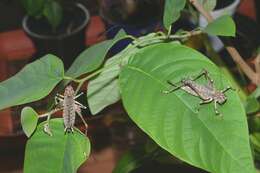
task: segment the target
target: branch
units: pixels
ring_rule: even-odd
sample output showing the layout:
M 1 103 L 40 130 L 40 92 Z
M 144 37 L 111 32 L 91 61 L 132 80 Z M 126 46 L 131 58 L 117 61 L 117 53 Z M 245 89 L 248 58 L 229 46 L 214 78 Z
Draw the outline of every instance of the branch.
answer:
M 253 71 L 250 67 L 243 59 L 237 50 L 232 46 L 225 46 L 226 49 L 231 56 L 234 61 L 240 66 L 242 70 L 246 75 L 254 84 L 258 85 L 260 84 L 260 80 L 258 80 L 258 74 Z M 211 14 L 207 11 L 205 9 L 198 1 L 199 0 L 189 0 L 190 3 L 205 17 L 208 22 L 209 23 L 213 21 L 215 21 L 214 20 Z
M 255 64 L 256 74 L 256 79 L 259 84 L 260 82 L 260 54 L 258 54 L 255 60 Z

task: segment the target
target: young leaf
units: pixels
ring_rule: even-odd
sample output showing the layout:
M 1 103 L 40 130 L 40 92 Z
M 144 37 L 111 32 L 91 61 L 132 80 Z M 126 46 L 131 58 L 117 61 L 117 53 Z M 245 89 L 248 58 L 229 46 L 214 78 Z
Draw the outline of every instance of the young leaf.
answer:
M 218 0 L 198 0 L 199 3 L 203 5 L 203 6 L 207 11 L 211 11 L 215 8 L 217 1 Z
M 205 32 L 211 35 L 222 36 L 235 36 L 236 32 L 236 27 L 234 22 L 232 18 L 228 15 L 225 15 L 218 18 L 211 23 L 208 24 L 204 30 L 204 32 Z
M 118 41 L 126 36 L 126 33 L 122 30 L 120 30 L 113 40 L 107 40 L 97 44 L 87 49 L 78 56 L 66 73 L 66 75 L 75 78 L 79 77 L 83 74 L 88 73 L 97 69 L 102 63 L 103 62 L 106 55 L 110 48 Z
M 59 26 L 62 20 L 63 12 L 63 10 L 61 6 L 58 2 L 54 1 L 48 1 L 48 3 L 46 3 L 44 9 L 43 13 L 45 17 L 46 17 L 53 29 L 54 30 Z
M 181 10 L 185 7 L 186 1 L 187 0 L 165 0 L 164 11 L 164 13 L 163 22 L 166 29 L 170 29 L 169 28 L 171 25 L 173 23 L 179 19 Z
M 25 157 L 24 168 L 24 173 L 60 173 L 75 173 L 79 167 L 88 157 L 90 153 L 90 143 L 87 137 L 78 130 L 77 129 L 72 133 L 68 133 L 64 134 L 64 128 L 62 119 L 52 119 L 50 122 L 50 126 L 53 136 L 50 136 L 43 131 L 45 121 L 38 126 L 36 131 L 33 135 L 28 141 L 26 145 Z
M 0 83 L 0 110 L 9 107 L 23 104 L 39 100 L 48 95 L 57 84 L 63 79 L 64 73 L 63 63 L 60 59 L 53 55 L 47 55 L 34 62 L 27 65 L 18 73 L 12 77 L 7 80 Z
M 207 69 L 211 77 L 214 81 L 214 87 L 221 89 L 231 85 L 224 75 L 220 72 L 219 68 L 198 52 L 190 48 L 176 44 L 158 44 L 143 49 L 130 60 L 128 65 L 124 66 L 120 74 L 120 87 L 123 104 L 126 110 L 135 123 L 157 143 L 161 147 L 180 159 L 190 164 L 206 170 L 210 172 L 233 173 L 241 172 L 254 173 L 255 171 L 251 154 L 246 116 L 239 97 L 235 91 L 226 92 L 227 100 L 225 104 L 217 106 L 219 111 L 223 117 L 216 116 L 213 103 L 202 105 L 198 112 L 198 104 L 202 100 L 180 89 L 169 94 L 163 94 L 162 91 L 172 88 L 166 81 L 170 80 L 174 83 L 179 81 L 184 78 L 197 76 L 203 69 Z M 206 84 L 205 78 L 196 81 L 200 84 Z
M 21 0 L 22 4 L 27 12 L 29 14 L 27 15 L 34 16 L 38 16 L 42 15 L 42 14 L 46 0 Z
M 38 114 L 30 107 L 25 107 L 22 109 L 21 116 L 21 123 L 23 130 L 28 138 L 29 137 L 30 137 L 35 130 L 37 126 L 38 118 Z

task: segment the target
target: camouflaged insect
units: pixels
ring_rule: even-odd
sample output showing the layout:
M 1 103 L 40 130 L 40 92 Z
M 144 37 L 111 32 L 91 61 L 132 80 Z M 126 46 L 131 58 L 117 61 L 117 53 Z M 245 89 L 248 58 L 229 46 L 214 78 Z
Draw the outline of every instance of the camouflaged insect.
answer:
M 76 114 L 78 114 L 82 120 L 85 126 L 87 133 L 87 130 L 88 126 L 83 117 L 81 113 L 81 109 L 85 109 L 87 108 L 80 103 L 75 100 L 76 99 L 84 93 L 78 94 L 80 95 L 75 96 L 75 93 L 73 87 L 69 85 L 65 89 L 64 95 L 57 94 L 55 98 L 55 105 L 57 105 L 57 106 L 54 110 L 54 112 L 61 110 L 63 110 L 63 117 L 65 129 L 64 128 L 65 133 L 74 131 L 74 126 L 75 122 Z M 43 131 L 47 134 L 51 136 L 52 136 L 52 133 L 49 125 L 51 114 L 51 112 L 48 116 L 47 121 L 44 125 L 44 127 Z
M 214 102 L 214 109 L 216 114 L 219 114 L 219 112 L 217 108 L 217 104 L 223 105 L 226 102 L 227 98 L 224 93 L 231 89 L 233 90 L 235 90 L 230 87 L 228 87 L 220 91 L 215 88 L 214 86 L 214 82 L 209 76 L 207 71 L 205 70 L 203 70 L 201 74 L 199 74 L 196 78 L 192 79 L 191 78 L 187 79 L 184 79 L 180 81 L 181 85 L 179 86 L 178 86 L 170 81 L 166 81 L 171 85 L 173 86 L 176 87 L 168 91 L 163 91 L 163 93 L 168 94 L 175 91 L 179 89 L 181 89 L 194 96 L 198 97 L 202 100 L 200 103 L 200 105 L 209 103 Z M 195 81 L 201 77 L 204 76 L 208 82 L 208 84 L 204 85 L 196 83 Z
M 75 100 L 76 99 L 84 93 L 78 94 L 80 95 L 75 96 L 75 93 L 73 87 L 69 85 L 65 89 L 64 96 L 59 94 L 56 95 L 55 100 L 56 104 L 58 104 L 63 110 L 63 117 L 65 129 L 64 128 L 65 133 L 69 131 L 73 132 L 74 130 L 74 126 L 75 122 L 76 114 L 78 114 L 82 120 L 85 126 L 85 127 L 87 131 L 88 126 L 83 117 L 81 111 L 81 109 L 85 109 L 87 108 L 80 103 Z

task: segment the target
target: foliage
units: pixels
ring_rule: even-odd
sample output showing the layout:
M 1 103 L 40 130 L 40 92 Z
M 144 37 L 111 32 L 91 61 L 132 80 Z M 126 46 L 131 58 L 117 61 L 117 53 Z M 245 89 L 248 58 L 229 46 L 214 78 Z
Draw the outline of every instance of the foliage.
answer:
M 54 31 L 58 26 L 59 26 L 62 20 L 63 16 L 63 10 L 61 6 L 58 2 L 54 1 L 49 1 L 49 2 L 45 4 L 45 6 L 43 10 L 43 14 L 47 19 L 51 25 Z
M 199 34 L 204 32 L 215 35 L 228 36 L 233 36 L 235 32 L 235 26 L 233 20 L 225 15 L 207 26 L 204 30 L 188 31 L 173 35 L 169 32 L 166 34 L 161 32 L 149 34 L 139 38 L 134 38 L 120 31 L 114 39 L 102 42 L 87 49 L 77 57 L 68 71 L 64 72 L 63 64 L 59 58 L 52 55 L 47 55 L 36 61 L 29 64 L 17 74 L 11 78 L 0 83 L 0 109 L 37 101 L 47 96 L 55 87 L 59 83 L 73 82 L 77 84 L 76 94 L 85 82 L 89 82 L 87 93 L 87 99 L 91 113 L 96 114 L 106 107 L 122 99 L 124 107 L 131 118 L 157 145 L 179 159 L 192 165 L 213 172 L 226 173 L 244 172 L 251 173 L 255 172 L 250 147 L 248 129 L 245 111 L 236 91 L 226 92 L 227 102 L 217 106 L 222 116 L 215 115 L 213 103 L 202 105 L 198 111 L 199 99 L 181 89 L 166 95 L 162 91 L 172 88 L 166 81 L 179 82 L 182 78 L 194 77 L 205 68 L 215 81 L 214 86 L 220 90 L 231 84 L 219 68 L 206 57 L 197 51 L 182 45 L 178 40 L 186 39 L 195 33 Z M 29 139 L 27 143 L 24 167 L 24 173 L 39 172 L 63 172 L 74 173 L 83 162 L 88 158 L 90 151 L 90 142 L 78 129 L 72 133 L 65 133 L 62 119 L 48 119 L 36 126 L 38 121 L 37 114 L 31 107 L 25 107 L 22 112 L 22 126 Z M 182 10 L 186 4 L 186 0 L 165 0 L 164 26 L 171 32 L 171 26 L 180 16 Z M 119 163 L 115 172 L 129 172 L 143 162 L 143 155 L 129 153 L 125 160 Z M 133 38 L 132 43 L 119 53 L 107 60 L 105 58 L 108 52 L 115 43 L 124 38 Z M 35 8 L 30 15 L 41 16 L 42 1 L 34 1 L 24 0 L 25 8 L 30 9 Z M 49 136 L 45 131 L 46 125 L 50 121 L 49 127 L 53 135 Z M 201 78 L 197 83 L 202 85 L 206 84 L 205 78 Z M 133 164 L 125 168 L 121 168 L 130 160 Z M 57 11 L 55 10 L 47 13 L 55 16 Z M 50 115 L 52 110 L 43 115 Z M 55 26 L 59 23 L 54 19 Z M 42 118 L 47 116 L 38 115 Z
M 29 137 L 30 137 L 35 130 L 37 126 L 38 118 L 38 114 L 30 107 L 24 107 L 21 113 L 21 122 L 23 130 L 28 138 Z
M 127 34 L 122 30 L 120 30 L 114 39 L 104 41 L 93 46 L 88 49 L 87 49 L 80 54 L 73 63 L 66 73 L 66 75 L 71 77 L 74 78 L 80 77 L 83 74 L 85 74 L 93 71 L 100 67 L 104 60 L 106 55 L 112 46 L 118 41 L 124 38 Z M 86 62 L 86 58 L 88 58 L 87 60 Z
M 191 164 L 202 168 L 211 172 L 223 172 L 228 169 L 230 173 L 239 171 L 246 172 L 253 172 L 254 169 L 249 143 L 248 129 L 244 110 L 237 94 L 233 92 L 227 93 L 228 101 L 222 106 L 220 106 L 220 111 L 224 117 L 217 117 L 213 109 L 213 104 L 203 105 L 198 112 L 197 107 L 199 99 L 188 94 L 182 91 L 172 93 L 168 95 L 162 94 L 162 90 L 167 90 L 169 87 L 165 81 L 170 80 L 174 83 L 188 76 L 193 76 L 200 73 L 201 69 L 207 69 L 214 80 L 217 88 L 222 89 L 230 85 L 226 78 L 221 74 L 219 69 L 202 55 L 192 49 L 176 44 L 159 44 L 145 48 L 129 61 L 120 74 L 120 85 L 123 103 L 129 115 L 139 127 L 149 135 L 160 146 L 177 157 Z M 222 162 L 217 164 L 220 157 Z
M 206 28 L 203 30 L 207 33 L 211 35 L 226 36 L 235 36 L 236 31 L 235 24 L 231 17 L 229 15 L 225 15 L 218 18 L 213 22 L 208 24 Z
M 0 100 L 0 110 L 9 107 L 23 104 L 39 100 L 48 95 L 59 82 L 63 79 L 64 73 L 63 63 L 60 59 L 53 55 L 47 55 L 32 63 L 27 65 L 18 73 L 14 76 L 5 81 L 0 83 L 0 98 L 5 98 Z
M 217 0 L 198 0 L 199 3 L 203 5 L 204 8 L 208 11 L 212 11 L 215 7 L 217 3 Z
M 172 23 L 173 23 L 178 20 L 179 16 L 180 18 L 180 13 L 183 8 L 185 7 L 186 1 L 187 0 L 165 0 L 165 4 L 164 13 L 163 21 L 165 28 L 169 29 Z
M 39 124 L 34 134 L 28 141 L 26 146 L 24 168 L 24 173 L 33 173 L 37 172 L 42 173 L 74 173 L 79 167 L 88 157 L 90 153 L 90 143 L 87 137 L 78 130 L 75 130 L 74 133 L 68 133 L 64 134 L 64 130 L 63 123 L 62 119 L 52 119 L 50 122 L 50 127 L 52 128 L 52 132 L 53 136 L 50 136 L 43 131 L 44 123 Z
M 38 19 L 44 17 L 48 20 L 49 23 L 52 27 L 54 31 L 60 24 L 62 20 L 63 12 L 63 5 L 62 0 L 21 0 L 22 4 L 26 11 L 28 15 L 33 17 L 36 19 Z

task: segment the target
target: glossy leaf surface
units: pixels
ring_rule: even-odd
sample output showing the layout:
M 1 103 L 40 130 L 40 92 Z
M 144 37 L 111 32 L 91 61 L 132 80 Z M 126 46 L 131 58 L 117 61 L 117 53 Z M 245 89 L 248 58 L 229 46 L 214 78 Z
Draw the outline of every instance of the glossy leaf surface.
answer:
M 226 93 L 227 99 L 226 103 L 218 106 L 221 113 L 222 117 L 215 115 L 213 103 L 202 105 L 198 112 L 198 104 L 202 100 L 182 90 L 178 90 L 169 94 L 163 94 L 162 91 L 172 88 L 166 81 L 178 82 L 184 78 L 197 76 L 205 68 L 213 80 L 217 89 L 222 89 L 231 84 L 217 67 L 204 56 L 198 52 L 190 48 L 176 44 L 158 44 L 144 49 L 134 56 L 123 69 L 120 75 L 120 86 L 123 103 L 129 115 L 138 126 L 145 132 L 160 146 L 169 152 L 173 155 L 186 162 L 211 172 L 231 173 L 244 172 L 251 173 L 255 172 L 250 148 L 247 122 L 245 112 L 236 91 L 231 91 Z M 199 84 L 205 85 L 207 83 L 203 77 L 196 82 Z

